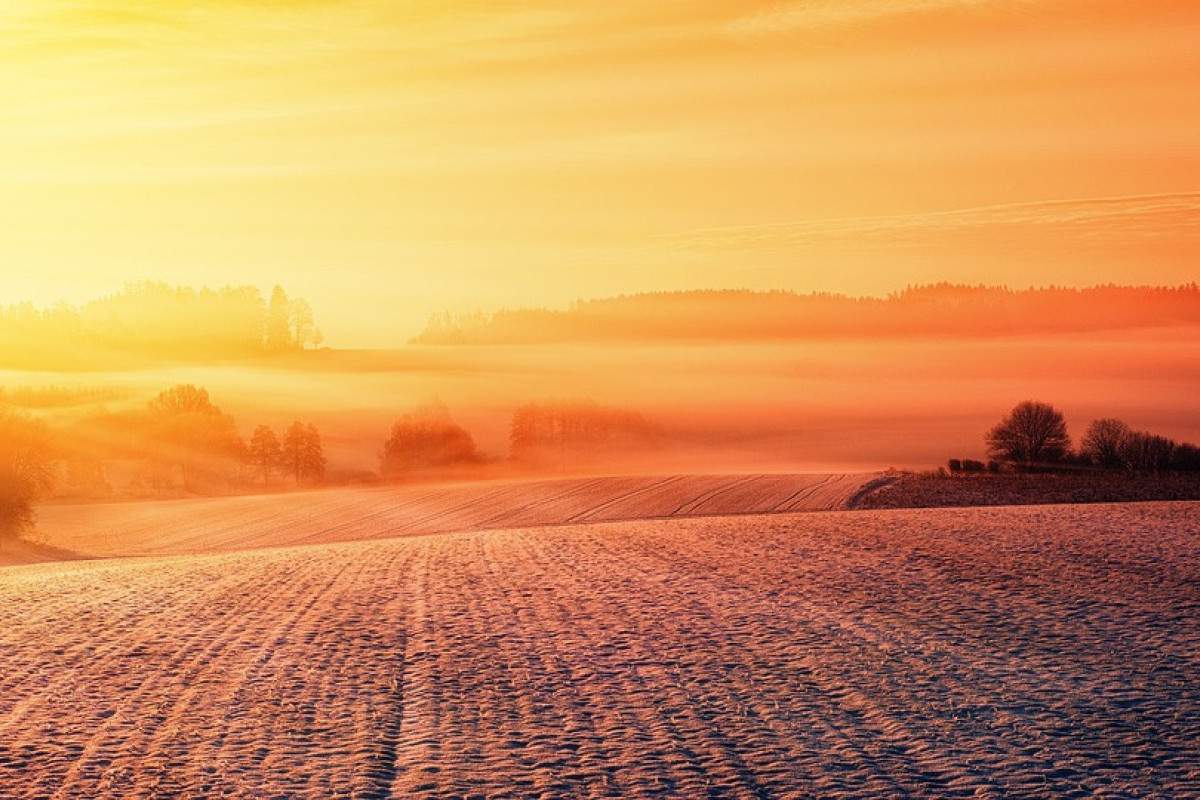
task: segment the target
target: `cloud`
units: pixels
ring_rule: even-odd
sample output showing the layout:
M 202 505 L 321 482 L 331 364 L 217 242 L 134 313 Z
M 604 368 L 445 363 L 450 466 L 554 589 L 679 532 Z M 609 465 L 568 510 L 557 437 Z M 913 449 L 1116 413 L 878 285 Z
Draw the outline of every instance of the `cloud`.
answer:
M 1149 237 L 1178 234 L 1183 231 L 1200 232 L 1200 192 L 1189 192 L 1005 204 L 917 214 L 817 220 L 696 230 L 675 238 L 678 244 L 687 247 L 722 247 L 736 249 L 768 248 L 818 242 L 869 241 L 895 243 L 928 241 L 931 237 L 965 231 L 1037 229 L 1072 232 L 1087 236 Z
M 1007 0 L 802 0 L 798 2 L 782 3 L 739 18 L 730 25 L 730 30 L 735 36 L 746 37 L 771 36 L 849 26 L 902 15 L 967 10 L 1002 4 Z M 1009 4 L 1024 4 L 1017 0 L 1008 0 Z

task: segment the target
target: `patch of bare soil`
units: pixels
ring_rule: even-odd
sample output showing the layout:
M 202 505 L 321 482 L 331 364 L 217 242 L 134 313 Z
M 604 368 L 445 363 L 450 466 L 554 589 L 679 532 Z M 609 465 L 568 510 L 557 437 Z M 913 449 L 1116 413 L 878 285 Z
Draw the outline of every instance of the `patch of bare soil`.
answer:
M 0 795 L 7 798 L 654 797 L 1200 797 L 1200 503 L 824 513 L 625 522 L 451 534 L 236 553 L 32 565 L 0 570 Z
M 965 475 L 945 476 L 922 474 L 902 474 L 890 480 L 884 479 L 851 500 L 851 507 L 867 509 L 1087 503 L 1114 503 L 1156 501 L 1200 501 L 1200 475 L 1141 476 L 1121 474 L 1097 474 L 1075 475 L 1059 474 Z

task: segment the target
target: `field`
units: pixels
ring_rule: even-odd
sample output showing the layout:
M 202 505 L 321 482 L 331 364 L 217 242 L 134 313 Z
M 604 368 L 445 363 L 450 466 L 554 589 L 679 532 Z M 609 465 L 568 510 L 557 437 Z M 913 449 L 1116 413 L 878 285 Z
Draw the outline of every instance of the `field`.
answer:
M 866 477 L 695 476 L 327 492 L 258 498 L 46 508 L 43 555 L 142 556 L 11 565 L 0 572 L 0 797 L 545 797 L 1127 797 L 1200 796 L 1200 503 L 792 512 L 847 504 Z
M 896 476 L 878 491 L 864 493 L 855 505 L 859 508 L 877 509 L 1085 503 L 1119 503 L 1157 501 L 1200 501 L 1200 475 L 1187 473 L 1160 475 L 1136 475 L 1109 472 L 1085 474 L 964 474 L 960 475 L 904 474 Z
M 39 514 L 40 537 L 48 546 L 9 553 L 10 561 L 48 558 L 187 554 L 385 538 L 447 532 L 620 520 L 837 509 L 847 505 L 871 477 L 860 475 L 747 474 L 608 477 L 418 485 L 177 501 L 46 506 Z

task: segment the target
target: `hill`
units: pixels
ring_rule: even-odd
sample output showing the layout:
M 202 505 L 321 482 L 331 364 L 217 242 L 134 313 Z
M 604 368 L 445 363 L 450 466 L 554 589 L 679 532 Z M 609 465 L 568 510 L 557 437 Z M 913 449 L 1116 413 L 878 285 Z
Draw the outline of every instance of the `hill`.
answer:
M 939 284 L 913 287 L 885 298 L 855 297 L 833 294 L 800 294 L 784 291 L 758 292 L 744 290 L 659 292 L 580 301 L 565 310 L 530 308 L 464 315 L 436 314 L 413 343 L 453 345 L 520 344 L 593 341 L 682 340 L 739 341 L 845 337 L 984 336 L 1061 333 L 1200 325 L 1200 287 L 1196 283 L 1177 287 L 1107 285 L 1081 289 L 1055 287 L 1021 290 L 990 286 Z
M 50 505 L 40 509 L 38 528 L 43 545 L 7 553 L 9 564 L 45 559 L 175 555 L 378 539 L 446 532 L 638 519 L 788 512 L 845 508 L 873 475 L 751 475 L 691 475 L 583 478 L 553 480 L 477 482 L 358 489 L 348 488 L 291 494 L 166 501 Z
M 176 287 L 160 282 L 131 283 L 119 292 L 76 306 L 63 303 L 44 309 L 27 302 L 0 305 L 0 367 L 21 370 L 44 371 L 63 370 L 88 372 L 165 363 L 200 363 L 258 358 L 299 351 L 321 340 L 310 305 L 301 298 L 290 298 L 278 285 L 266 301 L 256 286 L 210 288 Z

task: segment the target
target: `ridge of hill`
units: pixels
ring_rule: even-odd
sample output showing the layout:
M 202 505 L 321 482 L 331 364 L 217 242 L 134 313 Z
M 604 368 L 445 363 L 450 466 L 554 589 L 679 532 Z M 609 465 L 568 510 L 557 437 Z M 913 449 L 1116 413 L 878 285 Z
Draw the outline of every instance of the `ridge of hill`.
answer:
M 458 315 L 449 313 L 435 315 L 412 343 L 444 345 L 528 344 L 561 342 L 690 340 L 751 341 L 833 337 L 1001 335 L 1068 333 L 1200 325 L 1200 287 L 1195 283 L 1173 287 L 1104 285 L 1085 288 L 1050 287 L 1015 290 L 1007 287 L 940 283 L 912 287 L 882 298 L 823 293 L 800 294 L 789 291 L 707 290 L 644 293 L 578 301 L 566 309 L 524 308 Z
M 65 559 L 179 555 L 401 537 L 437 533 L 628 520 L 793 512 L 844 509 L 874 475 L 749 474 L 598 477 L 527 481 L 480 482 L 335 489 L 303 493 L 162 501 L 52 505 L 41 509 L 39 519 L 40 544 L 0 554 L 11 563 Z

